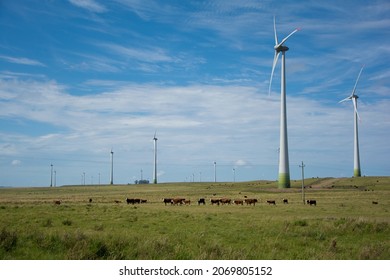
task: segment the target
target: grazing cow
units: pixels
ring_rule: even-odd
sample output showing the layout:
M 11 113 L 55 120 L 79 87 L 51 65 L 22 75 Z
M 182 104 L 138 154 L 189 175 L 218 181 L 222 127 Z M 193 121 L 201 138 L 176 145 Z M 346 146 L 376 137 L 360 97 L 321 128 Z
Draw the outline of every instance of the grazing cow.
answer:
M 374 205 L 378 204 L 378 201 L 372 201 L 372 204 L 376 204 Z
M 172 198 L 164 198 L 163 201 L 166 206 L 167 204 L 168 203 L 172 203 Z
M 221 203 L 220 199 L 210 199 L 211 204 L 214 205 L 215 204 L 220 205 L 220 201 Z
M 283 199 L 283 203 L 285 204 L 288 204 L 288 199 Z
M 134 204 L 135 202 L 135 200 L 131 198 L 126 198 L 127 205 L 128 204 Z
M 236 199 L 235 201 L 234 199 L 234 204 L 239 205 L 243 205 L 244 201 L 241 199 Z
M 55 201 L 54 202 L 55 205 L 60 205 L 61 203 L 61 201 L 59 200 L 57 200 Z
M 227 198 L 224 198 L 220 199 L 220 201 L 223 205 L 226 204 L 231 204 L 231 199 Z
M 92 203 L 92 198 L 90 198 L 89 201 L 89 203 Z
M 113 201 L 116 203 L 121 203 L 121 201 L 117 200 Z
M 185 199 L 186 198 L 175 198 L 171 200 L 171 204 L 174 205 L 182 205 L 184 203 Z
M 147 203 L 147 200 L 145 199 L 141 199 L 140 203 L 142 204 Z
M 141 199 L 134 199 L 134 203 L 132 204 L 140 204 L 141 203 Z
M 204 198 L 200 198 L 198 201 L 198 205 L 202 204 L 205 205 L 206 203 L 205 204 L 205 199 Z
M 274 200 L 267 200 L 267 203 L 271 205 L 271 204 L 276 205 L 276 201 Z
M 251 199 L 245 199 L 245 203 L 248 205 L 254 204 L 252 205 L 256 206 L 255 205 L 258 201 L 259 200 L 253 198 Z
M 307 200 L 307 204 L 311 205 L 315 205 L 316 207 L 316 200 Z
M 186 205 L 190 205 L 191 203 L 191 201 L 189 200 L 184 200 L 184 204 Z

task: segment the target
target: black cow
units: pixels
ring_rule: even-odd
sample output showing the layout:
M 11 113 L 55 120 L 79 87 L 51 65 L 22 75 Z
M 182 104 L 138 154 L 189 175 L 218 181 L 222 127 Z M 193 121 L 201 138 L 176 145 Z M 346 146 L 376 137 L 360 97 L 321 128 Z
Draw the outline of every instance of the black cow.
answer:
M 316 200 L 307 200 L 307 204 L 311 205 L 315 205 L 316 207 Z
M 270 204 L 276 205 L 276 201 L 274 200 L 267 200 L 267 203 Z
M 166 206 L 167 203 L 171 204 L 172 200 L 172 198 L 165 198 L 164 197 L 163 202 Z
M 206 203 L 205 202 L 205 198 L 200 198 L 198 201 L 198 205 L 202 204 L 205 205 Z
M 136 201 L 132 198 L 126 198 L 127 205 L 128 204 L 134 204 L 135 202 Z
M 288 204 L 288 199 L 283 199 L 283 203 L 285 204 Z

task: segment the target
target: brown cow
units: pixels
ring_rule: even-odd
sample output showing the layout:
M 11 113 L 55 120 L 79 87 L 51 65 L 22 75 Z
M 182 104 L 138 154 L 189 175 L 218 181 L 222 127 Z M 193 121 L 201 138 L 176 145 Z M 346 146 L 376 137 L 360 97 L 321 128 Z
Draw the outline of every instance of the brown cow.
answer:
M 57 200 L 55 201 L 54 202 L 55 205 L 60 205 L 61 203 L 61 201 L 59 200 Z
M 191 203 L 191 201 L 189 200 L 184 200 L 184 204 L 186 205 L 190 205 Z
M 210 199 L 210 201 L 212 205 L 216 204 L 219 205 L 221 201 L 219 200 L 221 199 Z
M 274 200 L 267 200 L 267 203 L 270 204 L 276 205 L 276 201 Z
M 185 199 L 186 198 L 174 198 L 171 200 L 171 204 L 174 205 L 180 205 L 184 203 Z
M 245 199 L 245 203 L 248 205 L 254 204 L 252 205 L 256 206 L 254 205 L 259 201 L 257 199 L 253 198 L 251 199 Z
M 223 205 L 226 204 L 231 204 L 231 199 L 227 198 L 224 198 L 220 199 L 220 201 Z
M 236 199 L 235 201 L 234 199 L 234 204 L 239 205 L 243 205 L 244 201 L 241 199 Z

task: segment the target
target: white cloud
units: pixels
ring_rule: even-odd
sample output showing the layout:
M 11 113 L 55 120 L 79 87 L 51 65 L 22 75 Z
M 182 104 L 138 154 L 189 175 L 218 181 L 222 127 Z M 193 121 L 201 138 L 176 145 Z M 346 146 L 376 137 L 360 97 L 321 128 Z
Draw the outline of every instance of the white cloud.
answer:
M 22 57 L 16 57 L 4 56 L 0 56 L 0 60 L 1 59 L 11 63 L 27 65 L 34 66 L 45 66 L 44 64 L 36 60 L 31 59 Z
M 69 0 L 70 3 L 81 8 L 87 9 L 88 10 L 92 12 L 98 13 L 102 13 L 107 11 L 107 8 L 103 5 L 94 0 Z
M 34 136 L 20 134 L 8 139 L 12 142 L 14 156 L 36 155 L 39 150 L 43 157 L 55 158 L 59 160 L 70 157 L 86 157 L 93 160 L 104 157 L 112 146 L 116 152 L 116 158 L 129 158 L 133 164 L 139 165 L 151 162 L 152 144 L 151 138 L 157 129 L 159 150 L 159 161 L 164 167 L 164 177 L 174 180 L 183 179 L 174 176 L 169 168 L 169 163 L 187 165 L 208 164 L 214 160 L 221 166 L 273 166 L 277 164 L 277 151 L 279 140 L 279 100 L 277 96 L 267 97 L 252 87 L 192 85 L 183 87 L 134 84 L 122 85 L 118 89 L 91 96 L 76 96 L 68 94 L 64 87 L 53 82 L 38 83 L 2 81 L 0 89 L 0 93 L 7 97 L 7 109 L 0 112 L 2 118 L 38 121 L 52 126 L 51 131 Z M 288 103 L 290 158 L 291 164 L 304 160 L 306 164 L 326 169 L 336 161 L 339 166 L 348 165 L 351 157 L 349 147 L 352 134 L 352 108 L 336 103 L 332 107 L 317 100 L 300 97 L 288 96 Z M 379 148 L 387 146 L 380 131 L 388 131 L 390 124 L 386 121 L 387 107 L 382 103 L 362 104 L 359 108 L 362 118 L 370 120 L 361 125 L 362 155 L 365 146 L 372 142 L 383 143 L 369 149 L 378 153 L 387 154 Z M 4 142 L 0 147 L 0 153 L 6 156 L 5 144 L 11 142 Z
M 21 165 L 22 162 L 19 160 L 12 160 L 11 164 L 12 166 L 16 166 Z

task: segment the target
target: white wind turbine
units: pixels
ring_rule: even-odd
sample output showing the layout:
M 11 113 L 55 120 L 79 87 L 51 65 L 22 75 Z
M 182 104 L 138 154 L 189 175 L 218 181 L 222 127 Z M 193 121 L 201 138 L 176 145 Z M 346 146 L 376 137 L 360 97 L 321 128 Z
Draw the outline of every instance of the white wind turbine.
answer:
M 355 93 L 358 82 L 364 66 L 363 65 L 359 73 L 353 89 L 352 94 L 348 97 L 340 101 L 339 103 L 349 100 L 352 100 L 354 108 L 354 177 L 360 177 L 361 175 L 360 160 L 359 150 L 358 131 L 358 120 L 360 120 L 360 118 L 357 109 L 357 101 L 358 97 Z
M 157 184 L 157 141 L 158 139 L 156 137 L 156 130 L 153 138 L 154 144 L 154 166 L 153 179 L 153 183 L 156 184 Z
M 278 60 L 279 54 L 282 53 L 281 70 L 281 101 L 280 130 L 279 171 L 279 175 L 278 182 L 279 188 L 290 188 L 289 162 L 288 149 L 287 124 L 286 105 L 286 90 L 285 67 L 285 52 L 289 50 L 288 46 L 283 45 L 287 40 L 291 36 L 300 29 L 296 29 L 292 32 L 280 42 L 278 42 L 275 19 L 274 17 L 274 28 L 275 44 L 274 48 L 275 52 L 269 86 L 269 94 L 270 94 L 273 76 L 276 64 Z

